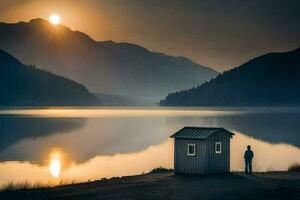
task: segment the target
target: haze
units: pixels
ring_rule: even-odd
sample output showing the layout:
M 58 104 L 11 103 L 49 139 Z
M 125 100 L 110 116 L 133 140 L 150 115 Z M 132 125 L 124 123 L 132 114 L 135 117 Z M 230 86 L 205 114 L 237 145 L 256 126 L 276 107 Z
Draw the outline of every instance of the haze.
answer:
M 173 55 L 180 55 L 188 57 L 201 64 L 209 66 L 217 70 L 222 71 L 237 66 L 258 55 L 272 51 L 286 51 L 299 47 L 300 41 L 300 0 L 281 1 L 257 0 L 245 2 L 231 0 L 224 2 L 219 1 L 181 0 L 165 0 L 161 1 L 155 0 L 150 1 L 146 0 L 80 0 L 76 1 L 60 0 L 45 1 L 33 0 L 1 0 L 0 9 L 0 21 L 9 22 L 28 21 L 33 18 L 48 18 L 53 12 L 61 15 L 61 23 L 86 33 L 96 40 L 110 40 L 134 43 L 141 45 L 151 50 Z

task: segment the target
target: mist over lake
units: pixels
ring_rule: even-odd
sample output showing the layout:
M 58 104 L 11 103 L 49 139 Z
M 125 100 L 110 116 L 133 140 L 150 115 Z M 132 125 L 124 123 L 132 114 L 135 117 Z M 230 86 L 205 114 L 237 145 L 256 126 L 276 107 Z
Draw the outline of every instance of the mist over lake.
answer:
M 296 107 L 284 108 L 260 107 L 246 108 L 215 107 L 175 108 L 164 109 L 152 108 L 84 108 L 80 108 L 2 109 L 0 113 L 0 184 L 25 181 L 56 184 L 59 180 L 84 181 L 119 176 L 139 174 L 160 166 L 173 169 L 173 140 L 168 137 L 178 130 L 185 126 L 223 127 L 235 133 L 231 142 L 231 171 L 243 171 L 243 155 L 246 145 L 250 144 L 255 154 L 254 161 L 254 171 L 280 171 L 285 170 L 292 164 L 300 161 L 300 108 Z M 55 161 L 59 162 L 56 172 L 51 171 L 51 165 Z

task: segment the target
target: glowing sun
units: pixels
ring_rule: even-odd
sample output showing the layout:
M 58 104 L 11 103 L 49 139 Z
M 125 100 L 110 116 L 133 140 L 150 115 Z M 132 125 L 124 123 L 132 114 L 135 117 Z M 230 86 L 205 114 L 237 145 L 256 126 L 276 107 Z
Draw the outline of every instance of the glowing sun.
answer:
M 57 14 L 54 14 L 50 15 L 49 19 L 50 23 L 55 24 L 53 25 L 58 25 L 60 22 L 60 16 Z

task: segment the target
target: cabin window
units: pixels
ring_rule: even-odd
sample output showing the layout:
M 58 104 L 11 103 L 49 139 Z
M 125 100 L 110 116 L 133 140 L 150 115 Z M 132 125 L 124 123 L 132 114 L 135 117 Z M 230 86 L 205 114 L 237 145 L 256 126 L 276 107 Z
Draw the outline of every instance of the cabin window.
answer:
M 195 156 L 196 155 L 196 151 L 195 144 L 188 144 L 187 147 L 187 155 L 190 156 Z
M 222 152 L 222 142 L 216 142 L 215 145 L 215 153 L 217 154 L 221 154 Z

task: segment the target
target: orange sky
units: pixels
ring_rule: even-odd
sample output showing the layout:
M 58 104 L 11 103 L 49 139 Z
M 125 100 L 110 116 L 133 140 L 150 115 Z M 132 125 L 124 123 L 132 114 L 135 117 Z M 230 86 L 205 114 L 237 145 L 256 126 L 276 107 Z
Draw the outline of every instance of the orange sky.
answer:
M 247 3 L 239 3 L 238 1 L 230 0 L 223 4 L 217 1 L 211 1 L 191 0 L 187 1 L 175 0 L 166 0 L 162 1 L 156 0 L 149 1 L 143 0 L 55 0 L 48 1 L 35 0 L 0 0 L 0 21 L 9 22 L 28 21 L 33 18 L 48 18 L 51 13 L 58 13 L 62 19 L 62 23 L 72 28 L 86 33 L 96 40 L 110 40 L 134 43 L 141 45 L 151 50 L 173 55 L 183 55 L 203 65 L 209 66 L 221 71 L 234 67 L 258 55 L 271 51 L 284 51 L 293 49 L 300 46 L 300 23 L 299 16 L 300 2 L 291 0 L 287 3 L 271 3 L 267 0 L 263 2 L 255 0 Z

